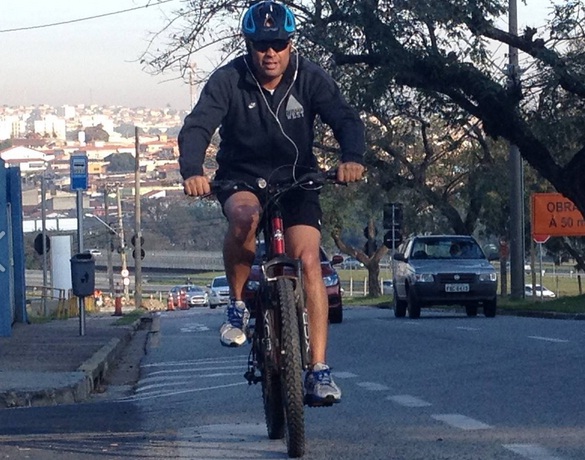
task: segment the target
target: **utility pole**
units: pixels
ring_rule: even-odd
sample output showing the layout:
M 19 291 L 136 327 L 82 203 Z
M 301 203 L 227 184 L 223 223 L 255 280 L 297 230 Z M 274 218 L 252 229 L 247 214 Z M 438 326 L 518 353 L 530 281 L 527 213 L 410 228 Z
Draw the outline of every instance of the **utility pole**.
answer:
M 140 308 L 142 303 L 142 243 L 141 220 L 140 184 L 139 142 L 139 128 L 135 126 L 135 235 L 134 240 L 135 288 L 135 293 L 134 297 L 135 303 L 135 308 Z
M 116 184 L 117 206 L 118 222 L 120 242 L 120 248 L 119 248 L 121 259 L 121 267 L 122 273 L 127 273 L 128 270 L 127 265 L 127 260 L 125 240 L 123 222 L 120 187 L 119 184 Z M 124 296 L 127 305 L 129 302 L 129 286 L 124 282 Z
M 44 317 L 48 317 L 47 297 L 48 293 L 47 289 L 48 281 L 48 272 L 47 249 L 46 240 L 47 236 L 46 225 L 46 173 L 47 163 L 45 162 L 44 168 L 41 177 L 41 214 L 42 236 L 42 258 L 43 280 L 42 297 L 41 302 L 42 306 L 42 310 Z
M 107 246 L 107 274 L 109 282 L 109 288 L 111 299 L 115 296 L 114 274 L 113 271 L 112 246 L 112 233 L 110 229 L 108 229 Z M 104 208 L 106 223 L 109 219 L 109 204 L 108 200 L 109 190 L 107 186 L 103 189 L 104 193 Z
M 510 179 L 510 259 L 511 299 L 524 299 L 524 261 L 525 253 L 524 230 L 524 183 L 522 157 L 517 146 L 510 142 L 509 149 Z M 520 73 L 518 67 L 518 50 L 510 45 L 509 52 L 508 84 L 511 91 L 518 91 Z M 517 36 L 518 32 L 517 4 L 515 0 L 509 0 L 509 30 L 510 34 Z

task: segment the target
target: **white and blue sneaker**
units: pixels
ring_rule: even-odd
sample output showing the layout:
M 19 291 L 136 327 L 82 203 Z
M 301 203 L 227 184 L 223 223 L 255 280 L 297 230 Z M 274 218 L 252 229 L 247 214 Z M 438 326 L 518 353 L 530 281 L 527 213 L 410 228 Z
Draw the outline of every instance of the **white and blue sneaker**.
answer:
M 341 391 L 332 379 L 330 369 L 325 363 L 316 363 L 311 370 L 306 373 L 305 378 L 305 403 L 309 406 L 329 406 L 335 403 L 341 402 Z
M 247 340 L 246 331 L 249 319 L 249 313 L 243 301 L 231 300 L 226 309 L 227 321 L 220 327 L 220 341 L 222 345 L 229 347 L 238 347 L 244 344 Z

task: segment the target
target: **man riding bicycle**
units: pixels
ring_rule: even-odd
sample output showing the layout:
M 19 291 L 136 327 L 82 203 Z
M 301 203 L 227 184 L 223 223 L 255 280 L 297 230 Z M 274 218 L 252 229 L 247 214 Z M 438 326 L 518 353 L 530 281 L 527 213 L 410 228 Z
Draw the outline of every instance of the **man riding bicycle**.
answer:
M 192 196 L 201 196 L 210 193 L 209 179 L 204 175 L 202 166 L 211 138 L 218 126 L 221 142 L 216 159 L 219 166 L 215 178 L 253 183 L 259 178 L 269 179 L 280 173 L 294 178 L 308 168 L 317 168 L 317 160 L 312 150 L 314 122 L 317 115 L 331 128 L 341 148 L 341 158 L 336 178 L 342 182 L 355 182 L 362 178 L 364 170 L 362 159 L 365 148 L 364 126 L 355 110 L 347 104 L 333 79 L 317 65 L 299 56 L 291 42 L 296 29 L 294 14 L 285 5 L 269 0 L 256 3 L 248 9 L 243 18 L 242 26 L 247 52 L 214 72 L 205 86 L 198 102 L 186 119 L 179 135 L 180 167 L 185 193 Z M 333 381 L 326 360 L 328 324 L 328 301 L 322 277 L 319 250 L 321 239 L 321 210 L 318 190 L 296 189 L 282 200 L 287 254 L 302 260 L 309 321 L 312 369 L 305 377 L 305 390 L 309 400 L 339 402 L 342 392 Z M 223 251 L 225 269 L 229 284 L 231 300 L 227 308 L 227 320 L 220 329 L 220 342 L 226 346 L 240 346 L 246 342 L 246 330 L 249 314 L 241 297 L 255 256 L 257 228 L 262 208 L 261 198 L 251 191 L 238 190 L 216 194 L 228 222 Z

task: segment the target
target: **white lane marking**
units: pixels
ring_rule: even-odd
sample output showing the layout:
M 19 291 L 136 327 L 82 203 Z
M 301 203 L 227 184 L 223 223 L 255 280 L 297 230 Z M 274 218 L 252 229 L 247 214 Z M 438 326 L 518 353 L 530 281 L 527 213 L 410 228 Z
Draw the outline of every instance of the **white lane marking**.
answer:
M 240 355 L 236 357 L 228 358 L 206 358 L 194 360 L 176 361 L 167 361 L 155 363 L 146 364 L 141 366 L 142 368 L 155 367 L 187 366 L 197 364 L 218 364 L 232 362 L 247 362 L 248 354 L 244 355 Z
M 427 407 L 432 405 L 432 404 L 414 396 L 408 395 L 395 395 L 393 396 L 388 396 L 386 399 L 390 400 L 400 405 L 407 407 Z
M 0 239 L 1 241 L 6 234 L 6 232 L 5 231 L 1 231 L 0 234 Z M 0 263 L 0 272 L 2 272 L 2 273 L 6 271 L 6 268 L 2 265 Z
M 535 336 L 528 336 L 528 338 L 544 341 L 558 343 L 566 343 L 570 342 L 568 340 L 553 338 L 549 337 Z
M 332 372 L 335 378 L 347 379 L 348 378 L 356 378 L 357 376 L 358 375 L 350 372 L 334 372 L 336 371 Z
M 475 327 L 462 327 L 458 326 L 460 327 L 456 327 L 456 329 L 470 331 L 478 331 L 482 329 Z
M 153 379 L 142 379 L 140 385 L 136 390 L 137 393 L 152 389 L 187 384 L 191 384 L 194 379 L 213 378 L 235 376 L 242 377 L 243 373 L 239 372 L 233 373 L 220 373 L 204 375 L 189 375 L 188 377 L 180 378 L 174 377 L 170 378 L 166 377 L 160 377 Z
M 465 430 L 472 430 L 487 429 L 492 428 L 491 426 L 482 422 L 460 414 L 436 414 L 430 416 L 434 419 L 446 423 L 451 426 Z
M 357 385 L 370 391 L 385 391 L 390 390 L 388 389 L 390 388 L 385 385 L 373 382 L 358 382 Z
M 212 459 L 239 460 L 244 458 L 279 459 L 288 458 L 286 454 L 286 446 L 282 440 L 269 440 L 264 423 L 249 424 L 239 423 L 237 424 L 211 425 L 196 427 L 188 427 L 177 430 L 177 457 L 196 460 Z
M 150 372 L 148 375 L 149 377 L 164 374 L 166 375 L 169 374 L 194 373 L 193 372 L 201 373 L 220 370 L 239 369 L 244 370 L 244 366 L 240 365 L 241 366 L 231 366 L 213 367 L 199 368 L 197 367 L 193 368 L 171 369 L 161 370 Z
M 199 323 L 194 323 L 192 324 L 188 324 L 180 328 L 180 331 L 184 333 L 197 332 L 202 332 L 209 331 L 210 329 L 207 325 Z
M 538 445 L 534 444 L 506 444 L 508 445 L 503 445 L 503 447 L 515 453 L 520 455 L 525 458 L 532 460 L 562 460 L 561 457 L 556 456 L 546 449 Z
M 163 392 L 149 394 L 145 395 L 136 395 L 121 399 L 120 401 L 142 401 L 150 399 L 175 396 L 179 395 L 213 390 L 244 385 L 249 385 L 248 382 L 242 382 L 238 383 L 235 383 L 215 386 L 199 388 L 194 388 L 177 391 Z

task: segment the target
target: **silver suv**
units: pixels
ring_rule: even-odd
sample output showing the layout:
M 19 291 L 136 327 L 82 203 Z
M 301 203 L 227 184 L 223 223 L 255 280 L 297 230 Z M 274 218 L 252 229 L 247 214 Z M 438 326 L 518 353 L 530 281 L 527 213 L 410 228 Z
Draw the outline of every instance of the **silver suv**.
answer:
M 394 310 L 395 317 L 405 317 L 407 310 L 409 318 L 419 318 L 422 307 L 437 305 L 463 305 L 468 316 L 476 316 L 481 306 L 486 317 L 496 316 L 497 298 L 497 279 L 496 270 L 488 261 L 480 246 L 473 237 L 460 235 L 433 235 L 414 237 L 406 241 L 394 256 L 393 284 Z

